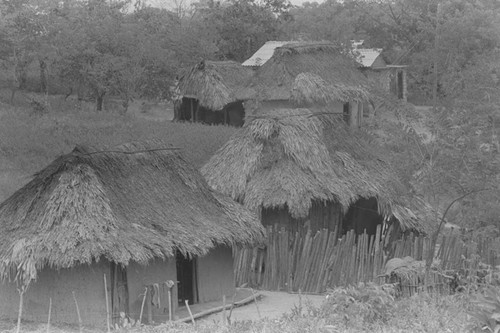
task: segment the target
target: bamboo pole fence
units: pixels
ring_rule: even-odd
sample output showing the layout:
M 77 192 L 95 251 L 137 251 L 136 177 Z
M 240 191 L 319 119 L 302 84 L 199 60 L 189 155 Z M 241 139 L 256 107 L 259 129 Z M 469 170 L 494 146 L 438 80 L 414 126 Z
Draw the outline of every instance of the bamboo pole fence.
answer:
M 410 257 L 419 261 L 424 260 L 432 249 L 430 238 L 410 234 L 384 248 L 382 243 L 384 238 L 379 225 L 375 235 L 362 234 L 357 235 L 351 230 L 338 239 L 334 232 L 325 229 L 315 232 L 290 232 L 284 229 L 268 227 L 266 245 L 258 248 L 234 248 L 236 286 L 246 285 L 267 290 L 319 293 L 338 286 L 356 285 L 360 282 L 384 283 L 389 280 L 384 277 L 385 265 L 389 259 Z M 444 235 L 440 239 L 434 258 L 440 263 L 441 270 L 475 269 L 479 262 L 495 267 L 500 264 L 498 240 L 486 239 L 464 242 L 456 235 Z M 403 293 L 410 295 L 417 292 L 426 283 L 433 288 L 442 289 L 448 282 L 442 273 L 429 275 L 426 282 L 423 278 L 414 277 L 404 282 Z

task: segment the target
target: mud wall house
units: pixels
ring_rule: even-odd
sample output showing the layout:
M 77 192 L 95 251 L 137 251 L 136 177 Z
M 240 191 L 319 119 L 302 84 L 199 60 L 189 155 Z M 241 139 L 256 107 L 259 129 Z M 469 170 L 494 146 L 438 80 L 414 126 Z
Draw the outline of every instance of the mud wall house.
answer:
M 321 112 L 327 112 L 335 115 L 353 127 L 360 127 L 367 114 L 364 105 L 370 98 L 367 78 L 358 70 L 358 66 L 354 59 L 342 53 L 336 45 L 328 42 L 268 42 L 250 58 L 244 62 L 243 66 L 254 68 L 255 72 L 246 85 L 236 93 L 238 98 L 246 101 L 245 106 L 247 118 L 251 118 L 268 112 L 274 109 L 291 109 L 299 107 L 306 107 Z
M 0 316 L 6 318 L 17 318 L 20 297 L 16 287 L 28 286 L 24 296 L 23 320 L 46 321 L 49 299 L 52 299 L 51 322 L 78 323 L 73 296 L 74 291 L 80 309 L 82 321 L 86 325 L 105 327 L 107 318 L 106 292 L 113 322 L 122 311 L 135 320 L 139 319 L 143 298 L 147 295 L 142 322 L 164 322 L 169 319 L 169 306 L 173 310 L 187 299 L 190 304 L 211 301 L 234 293 L 233 271 L 231 245 L 252 243 L 262 237 L 262 228 L 257 218 L 233 200 L 210 189 L 201 175 L 176 150 L 164 149 L 165 144 L 153 142 L 129 144 L 102 151 L 91 148 L 77 147 L 71 153 L 61 156 L 35 175 L 31 181 L 0 205 L 0 271 L 3 281 L 0 285 Z M 171 290 L 172 302 L 168 303 L 169 280 L 176 282 Z
M 178 92 L 181 97 L 175 109 L 175 120 L 184 121 L 199 122 L 209 124 L 224 124 L 237 127 L 241 127 L 244 122 L 245 116 L 243 101 L 235 97 L 235 92 L 243 86 L 253 74 L 251 69 L 241 66 L 241 64 L 233 61 L 202 61 L 189 69 L 180 79 L 178 83 Z

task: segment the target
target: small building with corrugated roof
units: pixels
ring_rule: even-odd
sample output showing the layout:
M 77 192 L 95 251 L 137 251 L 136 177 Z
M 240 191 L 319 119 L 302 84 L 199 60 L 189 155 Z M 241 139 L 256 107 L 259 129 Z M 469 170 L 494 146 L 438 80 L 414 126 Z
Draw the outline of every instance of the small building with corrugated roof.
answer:
M 276 108 L 287 109 L 302 107 L 314 108 L 319 112 L 327 112 L 345 120 L 351 127 L 358 127 L 362 124 L 365 113 L 364 106 L 370 99 L 371 94 L 369 82 L 358 68 L 356 61 L 345 52 L 342 47 L 330 42 L 288 42 L 282 45 L 269 43 L 266 45 L 274 47 L 272 54 L 269 59 L 263 57 L 263 63 L 255 69 L 255 74 L 250 78 L 247 84 L 236 92 L 237 98 L 245 101 L 245 113 L 247 120 Z
M 353 52 L 356 58 L 357 62 L 361 65 L 361 69 L 369 79 L 373 80 L 381 84 L 383 89 L 390 92 L 399 99 L 406 101 L 407 99 L 407 66 L 405 65 L 389 64 L 384 58 L 382 54 L 383 50 L 378 48 L 362 48 L 363 42 L 362 40 L 360 41 L 353 41 Z

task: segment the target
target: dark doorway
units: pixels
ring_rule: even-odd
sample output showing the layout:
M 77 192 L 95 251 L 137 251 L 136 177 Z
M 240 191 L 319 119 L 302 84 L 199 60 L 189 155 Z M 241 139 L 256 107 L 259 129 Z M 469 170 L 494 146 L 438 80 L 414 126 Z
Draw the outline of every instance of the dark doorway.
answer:
M 404 98 L 403 93 L 403 73 L 402 71 L 398 71 L 397 76 L 397 95 L 399 99 L 403 99 Z
M 177 250 L 176 257 L 176 263 L 178 286 L 178 302 L 180 306 L 185 305 L 185 300 L 188 300 L 189 304 L 193 304 L 198 302 L 197 287 L 196 260 L 192 258 L 188 258 L 182 254 Z
M 373 235 L 376 233 L 376 229 L 378 225 L 383 223 L 383 217 L 378 212 L 378 204 L 376 198 L 371 198 L 367 199 L 363 198 L 359 199 L 353 204 L 349 208 L 344 218 L 343 225 L 343 234 L 350 230 L 354 230 L 357 235 L 363 234 L 366 230 L 366 234 Z
M 129 315 L 129 296 L 127 278 L 127 272 L 126 267 L 119 265 L 115 263 L 110 263 L 111 291 L 111 303 L 112 315 L 113 323 L 118 322 L 120 316 L 120 312 L 123 312 L 127 315 Z
M 350 121 L 350 107 L 349 103 L 344 103 L 343 106 L 343 119 L 345 123 L 349 125 Z

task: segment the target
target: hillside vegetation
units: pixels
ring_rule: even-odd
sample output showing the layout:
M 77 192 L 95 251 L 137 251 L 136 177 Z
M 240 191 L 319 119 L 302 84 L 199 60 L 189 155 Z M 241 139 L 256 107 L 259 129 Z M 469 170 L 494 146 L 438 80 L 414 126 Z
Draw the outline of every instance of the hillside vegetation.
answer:
M 171 123 L 171 110 L 168 104 L 149 109 L 139 102 L 131 108 L 125 115 L 115 111 L 99 112 L 93 111 L 92 104 L 73 100 L 65 101 L 63 96 L 50 96 L 50 111 L 37 111 L 23 95 L 18 95 L 17 106 L 10 105 L 0 98 L 0 203 L 29 180 L 31 175 L 43 168 L 59 155 L 68 153 L 77 145 L 90 145 L 98 147 L 113 146 L 132 141 L 158 139 L 164 141 L 166 145 L 182 148 L 183 155 L 198 168 L 237 130 L 235 128 L 224 126 L 206 126 L 198 124 Z

